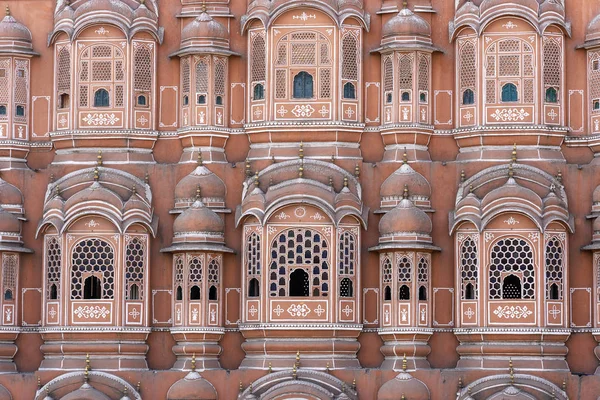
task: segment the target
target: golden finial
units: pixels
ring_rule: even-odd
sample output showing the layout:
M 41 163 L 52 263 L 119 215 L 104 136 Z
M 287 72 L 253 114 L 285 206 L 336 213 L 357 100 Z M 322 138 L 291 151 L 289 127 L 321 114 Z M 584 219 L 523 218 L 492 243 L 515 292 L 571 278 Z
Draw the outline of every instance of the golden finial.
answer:
M 60 186 L 57 185 L 55 188 L 55 194 L 56 196 L 60 196 Z
M 254 182 L 256 187 L 260 186 L 259 185 L 259 173 L 260 172 L 256 171 L 254 177 Z
M 405 394 L 403 393 L 402 392 L 401 399 L 402 400 L 406 400 Z
M 94 181 L 98 181 L 99 179 L 99 171 L 97 167 L 96 167 L 94 171 Z
M 8 4 L 6 7 L 6 16 L 10 16 L 11 14 Z
M 406 183 L 404 186 L 403 197 L 403 199 L 408 199 L 409 195 L 408 186 Z
M 329 373 L 330 371 L 330 365 L 328 361 L 326 364 L 326 373 Z
M 304 169 L 302 164 L 301 164 L 298 169 L 298 172 L 299 178 L 303 178 L 303 173 Z
M 302 159 L 304 158 L 304 154 L 303 143 L 301 140 L 299 150 L 299 158 Z
M 123 394 L 125 397 L 128 393 L 128 390 L 126 386 L 124 386 Z
M 132 190 L 132 196 L 136 195 L 136 186 L 135 183 L 132 187 L 131 192 Z
M 206 13 L 206 3 L 204 0 L 201 5 L 201 11 L 202 13 Z
M 331 176 L 329 176 L 329 186 L 332 187 L 333 187 L 333 177 Z
M 141 391 L 141 383 L 142 382 L 138 381 L 136 387 L 137 392 L 140 393 Z
M 335 161 L 335 155 L 332 155 L 331 158 L 331 162 L 334 163 Z
M 474 191 L 473 185 L 470 185 L 469 188 L 469 193 L 473 193 Z
M 406 353 L 404 353 L 402 361 L 402 369 L 405 373 L 407 369 L 407 362 Z
M 514 370 L 512 360 L 512 358 L 509 358 L 509 372 L 511 384 L 515 383 L 514 382 Z
M 562 172 L 559 170 L 557 174 L 556 178 L 562 185 Z
M 100 166 L 101 166 L 103 162 L 102 161 L 102 150 L 98 150 L 97 161 L 97 165 Z
M 270 188 L 273 184 L 273 179 L 271 176 L 269 179 L 269 186 Z
M 252 393 L 253 391 L 253 383 L 251 382 L 249 386 L 249 392 Z
M 296 379 L 297 377 L 297 368 L 295 364 L 294 365 L 292 371 L 293 378 Z
M 243 386 L 242 381 L 239 381 L 239 392 L 243 392 Z
M 249 159 L 247 157 L 246 159 L 245 166 L 246 174 L 248 177 L 252 176 L 251 168 Z
M 84 377 L 86 384 L 89 380 L 90 360 L 89 352 L 86 356 L 85 363 L 86 363 L 84 371 Z
M 50 182 L 54 182 L 55 178 L 54 179 L 54 174 L 50 174 Z
M 268 369 L 268 373 L 272 373 L 272 363 L 269 362 Z
M 41 384 L 41 379 L 38 375 L 37 380 L 37 384 L 38 390 L 40 389 L 42 385 Z
M 197 185 L 195 198 L 196 200 L 200 200 L 201 196 L 201 189 L 200 185 Z
M 408 159 L 407 155 L 406 148 L 404 148 L 404 152 L 402 157 L 403 163 L 403 164 L 407 164 L 408 163 Z
M 464 182 L 466 179 L 465 171 L 463 170 L 461 170 L 460 179 L 461 182 Z
M 272 155 L 271 158 L 272 164 L 275 164 L 276 163 L 276 159 L 274 155 Z
M 512 164 L 517 162 L 517 145 L 518 144 L 514 143 L 512 152 L 511 157 Z
M 458 388 L 459 390 L 463 388 L 463 384 L 462 377 L 459 377 L 458 384 Z
M 513 168 L 513 164 L 511 162 L 509 165 L 509 172 L 508 174 L 509 178 L 513 178 L 514 174 Z
M 149 184 L 149 175 L 147 171 L 144 178 L 145 183 L 148 184 Z
M 357 389 L 356 388 L 356 379 L 353 379 L 352 386 L 353 390 Z
M 300 365 L 300 354 L 299 349 L 296 354 L 295 366 L 298 368 Z
M 203 166 L 203 160 L 202 153 L 199 149 L 197 157 L 197 162 L 198 166 Z
M 194 372 L 195 372 L 196 368 L 196 358 L 195 353 L 193 353 L 191 361 L 191 371 Z
M 344 183 L 343 184 L 346 189 L 348 186 L 348 177 L 344 177 L 344 181 L 343 181 Z
M 408 2 L 405 0 L 403 2 L 403 8 L 407 8 L 408 6 Z
M 354 169 L 355 175 L 356 176 L 354 177 L 359 178 L 360 174 L 360 168 L 358 164 L 355 165 L 355 171 Z
M 566 377 L 565 379 L 564 377 L 562 384 L 562 390 L 565 391 L 566 391 L 567 385 Z

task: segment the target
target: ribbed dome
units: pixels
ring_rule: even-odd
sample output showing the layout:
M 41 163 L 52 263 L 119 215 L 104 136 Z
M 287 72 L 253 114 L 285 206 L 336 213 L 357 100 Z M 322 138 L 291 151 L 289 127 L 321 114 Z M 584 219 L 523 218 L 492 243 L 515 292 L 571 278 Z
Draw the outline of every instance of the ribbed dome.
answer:
M 91 386 L 87 383 L 84 383 L 79 389 L 66 395 L 61 398 L 61 400 L 112 400 L 108 396 L 97 390 Z
M 7 40 L 24 41 L 30 43 L 32 42 L 32 37 L 31 33 L 27 27 L 22 24 L 18 22 L 12 17 L 7 8 L 7 15 L 0 22 L 0 40 Z
M 542 209 L 543 205 L 542 199 L 532 190 L 519 185 L 513 178 L 509 178 L 506 184 L 488 193 L 482 200 L 482 209 L 488 205 L 499 200 L 510 199 L 518 199 L 520 200 L 536 206 Z
M 456 11 L 455 18 L 466 15 L 470 14 L 475 15 L 479 15 L 479 9 L 477 5 L 476 5 L 471 1 L 467 1 Z
M 431 188 L 429 182 L 419 173 L 414 170 L 408 163 L 405 163 L 385 180 L 382 185 L 380 191 L 380 195 L 382 198 L 391 197 L 401 197 L 403 189 L 407 184 L 410 188 L 410 193 L 411 197 L 416 196 L 423 197 L 429 199 L 431 196 Z
M 424 383 L 405 372 L 402 372 L 393 379 L 387 382 L 379 389 L 377 397 L 378 400 L 398 400 L 404 394 L 408 400 L 430 400 L 430 394 L 427 387 Z
M 91 186 L 71 196 L 65 203 L 65 211 L 78 204 L 89 201 L 105 202 L 115 207 L 120 211 L 123 207 L 123 201 L 119 195 L 112 191 L 102 186 L 99 182 L 95 181 Z
M 148 8 L 143 2 L 134 12 L 134 18 L 145 18 L 156 19 L 156 15 L 150 10 Z
M 410 200 L 405 198 L 394 208 L 383 216 L 379 223 L 379 228 L 380 236 L 389 236 L 395 233 L 414 233 L 430 235 L 432 230 L 432 224 L 430 219 L 425 212 L 414 205 Z
M 586 31 L 586 41 L 588 41 L 596 39 L 600 37 L 600 14 L 593 18 L 592 20 L 588 25 Z
M 194 169 L 191 173 L 182 179 L 175 187 L 175 202 L 187 199 L 191 199 L 195 197 L 198 186 L 201 188 L 201 194 L 203 198 L 213 198 L 224 199 L 226 194 L 226 188 L 224 182 L 216 175 L 207 168 L 200 165 Z
M 15 215 L 4 210 L 0 206 L 0 232 L 11 233 L 15 233 L 20 234 L 20 222 Z
M 215 389 L 212 384 L 202 377 L 196 372 L 190 372 L 183 378 L 173 384 L 170 388 L 167 394 L 167 400 L 217 400 L 217 394 Z
M 540 16 L 545 13 L 548 12 L 554 12 L 560 14 L 564 16 L 565 12 L 563 5 L 558 1 L 556 0 L 545 0 L 544 2 L 540 4 L 539 11 Z
M 486 11 L 496 7 L 508 10 L 510 10 L 512 4 L 518 5 L 530 8 L 532 10 L 537 14 L 539 8 L 539 4 L 537 0 L 512 0 L 508 1 L 504 0 L 484 0 L 480 6 L 480 11 L 482 16 Z
M 23 197 L 21 192 L 18 188 L 11 184 L 1 179 L 0 180 L 0 204 L 11 205 L 23 205 Z
M 182 29 L 181 36 L 181 41 L 182 43 L 193 40 L 228 40 L 229 35 L 227 30 L 223 25 L 216 21 L 207 13 L 203 12 L 190 23 Z
M 85 14 L 90 13 L 94 13 L 106 11 L 110 11 L 123 16 L 128 19 L 132 19 L 132 9 L 125 3 L 120 0 L 90 0 L 84 3 L 75 10 L 74 14 L 74 18 L 78 18 Z
M 431 37 L 431 29 L 429 24 L 424 19 L 417 15 L 407 8 L 403 8 L 396 16 L 391 19 L 383 26 L 382 33 L 383 38 L 394 36 L 418 36 Z
M 173 227 L 175 235 L 180 234 L 196 232 L 223 233 L 224 231 L 224 222 L 217 214 L 205 206 L 201 201 L 197 200 L 186 210 L 175 219 Z

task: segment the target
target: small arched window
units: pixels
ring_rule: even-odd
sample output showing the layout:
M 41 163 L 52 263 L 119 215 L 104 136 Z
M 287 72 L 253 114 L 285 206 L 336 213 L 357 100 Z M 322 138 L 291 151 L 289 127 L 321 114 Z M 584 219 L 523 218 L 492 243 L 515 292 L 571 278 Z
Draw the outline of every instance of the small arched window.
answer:
M 341 281 L 340 286 L 340 296 L 343 297 L 352 297 L 353 295 L 353 283 L 351 279 L 347 278 L 343 278 Z
M 206 95 L 198 95 L 197 100 L 197 104 L 206 104 Z
M 384 301 L 391 301 L 391 290 L 390 286 L 386 286 L 384 290 Z
M 517 102 L 518 100 L 518 93 L 516 85 L 515 85 L 511 83 L 506 83 L 502 88 L 502 102 Z
M 559 288 L 557 284 L 555 283 L 554 283 L 550 285 L 549 292 L 549 299 L 552 300 L 559 300 Z
M 0 105 L 0 115 L 4 116 L 7 115 L 7 109 L 6 105 Z
M 427 299 L 427 288 L 424 286 L 420 286 L 419 289 L 418 293 L 418 297 L 419 301 L 426 301 Z
M 184 95 L 183 98 L 182 103 L 183 101 L 183 106 L 187 106 L 189 103 L 189 97 L 188 95 Z
M 546 89 L 545 101 L 548 103 L 557 103 L 558 101 L 558 93 L 556 89 L 556 88 L 551 87 Z
M 600 100 L 594 100 L 593 103 L 593 110 L 600 110 Z M 5 112 L 6 110 L 4 106 L 0 106 L 0 115 L 5 115 Z M 2 107 L 4 107 L 4 114 L 2 114 Z
M 22 105 L 17 105 L 16 108 L 16 116 L 23 117 L 21 116 L 25 116 L 25 107 Z
M 223 105 L 223 97 L 221 96 L 216 96 L 216 105 Z
M 522 299 L 522 292 L 521 279 L 515 275 L 512 274 L 505 277 L 503 281 L 502 292 L 502 299 Z
M 309 296 L 309 275 L 303 268 L 298 268 L 290 274 L 289 283 L 289 295 L 292 297 L 304 297 Z
M 423 103 L 427 103 L 427 93 L 425 92 L 421 92 L 420 95 L 420 102 Z
M 109 94 L 107 90 L 105 89 L 98 89 L 94 94 L 94 107 L 109 107 Z
M 183 291 L 181 286 L 178 286 L 176 290 L 176 300 L 180 301 L 183 300 Z
M 4 300 L 13 300 L 13 294 L 12 290 L 8 289 L 7 289 L 4 294 Z
M 218 294 L 216 286 L 212 285 L 209 289 L 209 300 L 215 301 L 218 300 Z
M 410 289 L 408 285 L 402 285 L 399 290 L 399 300 L 410 300 Z
M 254 86 L 253 100 L 260 100 L 264 99 L 264 88 L 263 84 L 259 83 Z
M 356 98 L 355 87 L 353 83 L 349 82 L 347 82 L 344 86 L 344 98 L 349 99 L 354 99 Z
M 50 291 L 49 298 L 52 300 L 58 299 L 57 285 L 56 284 L 52 284 L 50 288 Z
M 474 104 L 474 94 L 473 90 L 469 89 L 467 89 L 463 92 L 463 96 L 462 103 L 464 105 L 470 105 Z
M 59 95 L 58 102 L 58 108 L 61 109 L 69 108 L 70 98 L 68 94 L 64 93 L 63 93 Z
M 410 92 L 406 91 L 401 93 L 401 101 L 403 102 L 407 102 L 411 100 Z
M 260 287 L 258 279 L 254 278 L 249 281 L 248 292 L 248 296 L 251 297 L 259 297 L 260 293 Z
M 474 287 L 472 283 L 468 283 L 465 287 L 465 295 L 464 295 L 466 300 L 471 300 L 475 299 L 475 294 Z
M 139 288 L 137 284 L 132 284 L 129 289 L 129 293 L 128 298 L 130 300 L 139 300 Z
M 200 287 L 196 285 L 195 285 L 191 287 L 190 292 L 190 300 L 200 300 Z
M 392 93 L 388 93 L 390 92 L 386 93 L 386 104 L 391 104 L 393 99 Z
M 293 84 L 293 98 L 308 99 L 313 97 L 313 77 L 307 72 L 301 71 L 294 77 Z
M 90 275 L 85 279 L 84 284 L 84 288 L 83 299 L 101 299 L 102 287 L 102 283 L 100 279 L 94 275 Z
M 143 107 L 147 106 L 147 97 L 144 95 L 141 95 L 137 96 L 137 105 L 141 107 Z

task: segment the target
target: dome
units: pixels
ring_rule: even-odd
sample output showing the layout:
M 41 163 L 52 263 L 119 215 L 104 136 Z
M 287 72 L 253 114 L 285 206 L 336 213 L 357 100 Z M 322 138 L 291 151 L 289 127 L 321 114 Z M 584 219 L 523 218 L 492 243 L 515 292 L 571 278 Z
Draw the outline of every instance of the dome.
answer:
M 113 12 L 124 17 L 128 19 L 132 19 L 132 9 L 125 3 L 120 0 L 89 0 L 78 7 L 74 13 L 75 20 L 85 14 L 92 13 L 97 13 L 109 11 L 109 12 Z
M 23 197 L 21 191 L 15 186 L 1 179 L 0 180 L 0 205 L 23 205 Z
M 408 163 L 405 163 L 385 180 L 382 185 L 380 191 L 380 195 L 382 198 L 393 197 L 401 197 L 403 188 L 407 185 L 410 187 L 410 197 L 420 197 L 429 199 L 431 195 L 431 188 L 429 183 L 425 177 L 413 169 Z
M 424 383 L 405 372 L 402 372 L 393 379 L 382 385 L 378 392 L 377 399 L 380 400 L 398 400 L 403 394 L 410 400 L 430 400 L 430 394 L 427 387 Z
M 387 22 L 382 29 L 382 34 L 383 38 L 394 36 L 418 36 L 431 37 L 431 29 L 429 24 L 424 19 L 417 15 L 407 8 L 403 8 L 398 14 Z
M 205 206 L 201 201 L 197 200 L 186 210 L 177 217 L 174 222 L 173 229 L 175 235 L 195 232 L 224 233 L 224 222 L 216 213 Z
M 589 41 L 594 40 L 600 37 L 600 14 L 593 18 L 592 20 L 588 25 L 586 31 L 586 41 Z
M 15 215 L 4 210 L 0 206 L 0 232 L 11 233 L 15 233 L 20 234 L 21 229 L 20 226 L 20 222 Z
M 534 11 L 537 16 L 538 12 L 539 6 L 538 0 L 512 0 L 508 1 L 504 0 L 482 0 L 480 7 L 480 12 L 482 16 L 486 11 L 490 10 L 494 11 L 498 9 L 506 10 L 507 15 L 511 9 L 511 5 L 516 5 L 529 8 Z
M 188 175 L 181 180 L 175 187 L 175 201 L 176 203 L 194 198 L 199 185 L 201 191 L 202 198 L 209 198 L 224 199 L 226 194 L 226 188 L 224 182 L 215 174 L 207 168 L 201 165 L 199 165 Z
M 592 199 L 593 204 L 595 204 L 600 203 L 600 185 L 596 187 L 593 192 Z
M 505 202 L 516 201 L 524 202 L 536 207 L 541 211 L 543 204 L 541 198 L 532 190 L 519 185 L 513 178 L 509 178 L 506 184 L 489 192 L 482 200 L 482 209 L 484 209 L 491 204 L 497 201 L 505 200 Z
M 217 393 L 212 384 L 198 374 L 198 373 L 194 371 L 189 373 L 183 378 L 174 383 L 170 388 L 167 394 L 167 400 L 217 400 Z
M 141 3 L 138 8 L 134 11 L 134 18 L 147 18 L 155 20 L 156 19 L 156 15 L 144 4 L 146 3 Z
M 190 23 L 183 28 L 181 34 L 181 43 L 194 40 L 223 40 L 227 41 L 229 38 L 228 30 L 221 24 L 213 19 L 209 14 L 204 11 Z
M 27 27 L 20 23 L 15 20 L 10 14 L 8 7 L 7 6 L 6 15 L 0 23 L 0 40 L 20 41 L 24 41 L 30 43 L 32 42 L 32 37 L 31 33 Z
M 466 15 L 471 14 L 476 16 L 479 15 L 479 9 L 477 5 L 476 5 L 471 1 L 466 1 L 456 12 L 455 18 L 459 18 L 458 17 Z
M 416 233 L 426 235 L 430 235 L 432 230 L 432 222 L 425 212 L 417 207 L 406 197 L 394 208 L 385 214 L 381 219 L 379 223 L 379 228 L 380 236 L 390 236 L 397 232 Z
M 560 1 L 554 0 L 545 0 L 544 2 L 540 4 L 539 11 L 540 16 L 545 13 L 548 12 L 552 12 L 557 13 L 563 16 L 565 15 L 565 10 L 563 6 Z
M 76 193 L 68 199 L 65 203 L 64 209 L 67 210 L 72 207 L 82 203 L 90 201 L 101 202 L 105 202 L 113 206 L 119 210 L 123 209 L 123 202 L 119 195 L 112 191 L 104 187 L 96 180 L 92 185 L 87 188 Z
M 600 216 L 594 219 L 593 226 L 593 232 L 600 232 Z
M 79 389 L 66 395 L 61 398 L 61 400 L 112 400 L 108 396 L 97 390 L 91 386 L 87 383 L 84 383 Z

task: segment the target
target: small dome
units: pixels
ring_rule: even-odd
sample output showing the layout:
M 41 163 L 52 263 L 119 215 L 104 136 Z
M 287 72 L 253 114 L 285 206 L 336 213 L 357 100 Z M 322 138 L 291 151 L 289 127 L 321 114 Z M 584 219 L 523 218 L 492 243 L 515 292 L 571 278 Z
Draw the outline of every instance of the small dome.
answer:
M 103 186 L 96 180 L 91 186 L 76 193 L 68 199 L 66 200 L 64 208 L 66 210 L 78 204 L 90 201 L 105 202 L 113 206 L 119 210 L 123 209 L 123 201 L 119 195 Z
M 540 4 L 539 11 L 540 16 L 545 13 L 549 12 L 553 12 L 563 16 L 565 15 L 565 11 L 564 7 L 560 1 L 554 0 L 545 0 L 544 2 Z
M 402 232 L 411 233 L 416 233 L 426 235 L 430 235 L 432 230 L 432 222 L 425 212 L 417 207 L 406 197 L 394 208 L 385 214 L 381 219 L 379 223 L 379 228 L 380 236 L 390 236 L 396 233 Z
M 588 25 L 586 31 L 586 41 L 588 41 L 596 39 L 600 37 L 600 14 L 593 18 L 592 20 Z
M 20 225 L 20 221 L 18 219 L 15 215 L 4 210 L 0 206 L 0 232 L 11 233 L 15 233 L 20 234 L 21 229 Z
M 595 204 L 600 203 L 600 185 L 594 189 L 592 197 L 593 204 Z M 0 192 L 1 194 L 1 189 Z
M 508 0 L 510 1 L 502 0 L 482 0 L 480 7 L 480 12 L 482 16 L 486 12 L 489 10 L 495 11 L 497 9 L 507 10 L 508 15 L 510 13 L 508 10 L 512 10 L 512 5 L 516 5 L 529 8 L 536 14 L 538 14 L 539 6 L 538 0 Z
M 1 179 L 0 180 L 0 205 L 23 205 L 23 197 L 21 191 L 15 186 Z
M 393 379 L 388 381 L 379 389 L 377 397 L 378 400 L 398 400 L 403 394 L 410 400 L 430 400 L 430 394 L 426 385 L 421 381 L 413 377 L 409 374 L 405 372 L 402 372 Z
M 396 16 L 391 19 L 383 26 L 382 33 L 383 38 L 394 36 L 420 36 L 430 38 L 431 34 L 431 29 L 429 24 L 424 19 L 417 15 L 407 8 L 403 8 Z
M 543 206 L 542 199 L 532 190 L 522 186 L 517 183 L 514 178 L 509 178 L 506 184 L 489 192 L 482 200 L 482 209 L 485 209 L 489 205 L 499 200 L 508 199 L 508 201 L 514 201 L 514 199 L 518 199 L 518 200 L 535 206 L 542 210 Z
M 61 398 L 61 400 L 79 400 L 83 399 L 88 400 L 112 400 L 108 396 L 97 390 L 91 386 L 87 383 L 84 383 L 79 389 L 66 395 Z
M 195 232 L 224 233 L 224 221 L 215 212 L 205 206 L 201 201 L 197 200 L 186 210 L 175 219 L 173 227 L 175 235 Z
M 199 40 L 205 41 L 206 40 L 229 40 L 229 35 L 227 30 L 223 25 L 216 21 L 206 12 L 202 12 L 200 15 L 182 29 L 181 36 L 181 42 L 184 43 L 188 41 Z
M 7 6 L 6 16 L 0 22 L 0 40 L 23 41 L 30 43 L 32 42 L 32 37 L 31 33 L 27 27 L 20 23 L 15 20 L 10 14 L 8 7 Z
M 600 216 L 594 219 L 593 226 L 593 232 L 600 232 Z
M 217 393 L 212 384 L 202 377 L 196 372 L 190 372 L 183 378 L 174 383 L 170 388 L 167 394 L 167 400 L 217 400 Z
M 380 191 L 380 195 L 382 198 L 395 197 L 401 197 L 403 189 L 407 184 L 410 189 L 410 196 L 414 198 L 415 197 L 425 198 L 429 199 L 431 196 L 431 186 L 425 177 L 413 169 L 408 163 L 405 163 L 385 180 L 382 185 Z
M 77 7 L 74 13 L 74 18 L 78 18 L 86 14 L 91 13 L 108 12 L 113 12 L 126 18 L 130 20 L 132 17 L 132 10 L 126 3 L 119 0 L 90 0 Z
M 466 1 L 462 6 L 457 9 L 455 16 L 455 18 L 457 18 L 461 16 L 469 15 L 469 14 L 477 16 L 479 15 L 479 9 L 477 5 L 476 5 L 471 1 Z
M 204 198 L 209 198 L 224 199 L 226 194 L 226 187 L 223 181 L 215 174 L 207 168 L 205 166 L 199 165 L 188 175 L 178 182 L 175 188 L 175 201 L 176 203 L 194 198 L 198 187 L 199 186 L 201 190 L 201 196 Z

